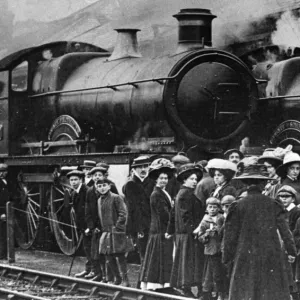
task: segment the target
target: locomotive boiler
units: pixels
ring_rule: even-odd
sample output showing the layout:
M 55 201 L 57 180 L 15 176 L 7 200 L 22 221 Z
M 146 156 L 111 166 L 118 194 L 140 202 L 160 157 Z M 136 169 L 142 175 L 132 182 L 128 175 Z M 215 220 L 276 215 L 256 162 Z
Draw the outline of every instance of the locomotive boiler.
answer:
M 72 42 L 58 42 L 22 50 L 0 61 L 0 110 L 0 155 L 9 166 L 12 180 L 17 182 L 15 201 L 17 231 L 17 239 L 22 248 L 29 248 L 36 241 L 53 233 L 62 251 L 67 254 L 74 253 L 79 238 L 73 218 L 62 220 L 63 200 L 68 184 L 63 180 L 61 167 L 65 165 L 79 165 L 85 159 L 104 160 L 112 165 L 125 166 L 127 174 L 120 179 L 120 168 L 111 176 L 121 185 L 128 175 L 130 160 L 141 151 L 162 154 L 197 148 L 199 153 L 210 153 L 221 152 L 229 147 L 237 146 L 244 137 L 256 111 L 258 92 L 256 80 L 243 62 L 232 54 L 211 47 L 211 25 L 214 15 L 207 9 L 183 9 L 174 16 L 179 22 L 179 39 L 176 53 L 154 58 L 142 57 L 137 44 L 137 29 L 118 29 L 118 41 L 112 53 L 89 44 Z

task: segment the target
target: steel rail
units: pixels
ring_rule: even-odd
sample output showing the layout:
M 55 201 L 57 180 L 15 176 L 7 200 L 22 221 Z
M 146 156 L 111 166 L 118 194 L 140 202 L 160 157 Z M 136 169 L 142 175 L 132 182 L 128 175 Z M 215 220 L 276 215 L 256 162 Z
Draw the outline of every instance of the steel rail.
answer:
M 0 288 L 0 299 L 18 300 L 28 299 L 33 300 L 51 300 L 50 298 L 40 297 L 34 295 L 13 291 L 8 289 Z
M 137 289 L 107 284 L 71 277 L 33 270 L 2 264 L 0 264 L 0 277 L 9 278 L 15 280 L 23 280 L 28 281 L 34 284 L 41 284 L 48 287 L 54 287 L 68 289 L 72 292 L 77 292 L 85 293 L 90 296 L 97 297 L 108 297 L 113 300 L 187 300 L 186 297 L 177 296 L 154 292 L 144 291 Z

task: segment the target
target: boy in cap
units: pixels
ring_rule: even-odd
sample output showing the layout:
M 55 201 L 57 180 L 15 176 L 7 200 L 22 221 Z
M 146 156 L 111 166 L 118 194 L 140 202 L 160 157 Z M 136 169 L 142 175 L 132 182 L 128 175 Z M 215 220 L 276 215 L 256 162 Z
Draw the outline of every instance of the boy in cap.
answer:
M 108 171 L 110 166 L 106 163 L 104 162 L 100 162 L 95 165 L 98 167 L 100 167 L 105 169 L 106 171 L 104 175 L 104 177 L 108 179 L 110 181 L 111 191 L 112 193 L 119 194 L 119 193 L 116 186 L 114 182 L 108 178 Z
M 7 174 L 7 170 L 8 168 L 6 164 L 1 163 L 0 166 L 0 259 L 6 259 L 7 257 L 7 244 L 6 223 L 6 204 L 10 199 L 10 197 L 7 183 L 6 178 Z
M 223 299 L 225 290 L 224 289 L 223 279 L 225 274 L 224 269 L 222 264 L 221 243 L 221 237 L 219 233 L 224 223 L 224 216 L 220 212 L 220 200 L 214 197 L 209 197 L 206 202 L 208 214 L 204 216 L 204 217 L 198 227 L 194 230 L 194 234 L 197 234 L 199 239 L 205 246 L 204 250 L 205 258 L 204 271 L 204 275 L 202 283 L 203 295 L 203 300 L 210 299 L 210 293 L 214 294 L 217 292 L 220 300 Z
M 94 182 L 93 183 L 92 178 L 89 173 L 92 168 L 96 166 L 96 162 L 94 161 L 88 160 L 84 160 L 83 166 L 82 164 L 80 167 L 80 168 L 84 173 L 85 174 L 85 178 L 84 183 L 89 187 L 93 186 Z
M 110 271 L 106 272 L 106 266 L 105 259 L 104 255 L 98 255 L 99 251 L 99 245 L 98 240 L 101 234 L 100 227 L 100 220 L 98 215 L 98 211 L 97 202 L 100 195 L 97 189 L 96 183 L 100 180 L 105 179 L 105 174 L 107 173 L 107 169 L 101 166 L 97 166 L 92 168 L 89 173 L 92 178 L 94 185 L 90 187 L 87 191 L 86 197 L 85 212 L 85 219 L 87 226 L 85 233 L 86 238 L 87 242 L 85 249 L 86 255 L 90 261 L 91 267 L 90 272 L 84 276 L 86 279 L 90 279 L 93 281 L 100 281 L 105 282 L 114 280 L 110 276 Z M 121 278 L 118 279 L 121 281 Z
M 295 232 L 297 220 L 299 219 L 300 215 L 300 208 L 299 208 L 294 204 L 296 197 L 297 193 L 295 189 L 292 187 L 287 185 L 283 185 L 278 191 L 277 194 L 277 198 L 282 202 L 286 212 L 286 216 L 291 232 Z M 287 275 L 289 275 L 291 295 L 293 300 L 299 300 L 299 296 L 294 280 L 295 282 L 296 271 L 297 259 L 296 257 L 296 262 L 292 263 L 292 265 L 288 264 L 287 267 L 287 274 L 289 270 L 291 273 Z
M 236 201 L 236 198 L 234 196 L 230 195 L 225 195 L 221 200 L 221 207 L 224 213 L 225 214 L 223 214 L 226 219 L 227 213 L 228 215 L 229 208 L 232 203 Z
M 148 238 L 151 219 L 150 196 L 153 190 L 155 183 L 153 180 L 148 177 L 148 173 L 150 162 L 150 157 L 146 155 L 142 155 L 135 159 L 134 160 L 132 166 L 132 177 L 123 187 L 123 191 L 128 209 L 128 219 L 126 229 L 127 233 L 133 237 L 136 241 L 140 257 L 141 267 L 144 259 Z M 138 279 L 137 288 L 140 288 L 140 281 Z

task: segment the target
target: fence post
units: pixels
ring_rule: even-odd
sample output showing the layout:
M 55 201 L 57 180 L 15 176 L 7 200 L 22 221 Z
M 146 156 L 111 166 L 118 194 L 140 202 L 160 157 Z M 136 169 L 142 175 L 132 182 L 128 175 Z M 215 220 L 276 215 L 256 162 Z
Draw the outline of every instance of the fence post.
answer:
M 12 203 L 11 202 L 7 202 L 6 206 L 7 224 L 7 254 L 8 262 L 10 263 L 14 263 L 15 261 L 15 254 L 14 235 L 14 216 L 13 212 Z

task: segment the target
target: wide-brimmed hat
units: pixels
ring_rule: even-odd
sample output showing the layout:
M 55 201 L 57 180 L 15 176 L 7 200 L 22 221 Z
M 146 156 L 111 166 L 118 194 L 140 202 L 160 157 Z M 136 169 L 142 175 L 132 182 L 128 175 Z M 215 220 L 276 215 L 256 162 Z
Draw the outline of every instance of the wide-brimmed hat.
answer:
M 294 152 L 290 151 L 285 155 L 283 160 L 283 164 L 279 166 L 276 170 L 276 172 L 279 176 L 283 178 L 286 177 L 287 173 L 287 170 L 288 166 L 294 163 L 300 163 L 300 158 L 299 154 L 298 154 Z
M 107 170 L 108 170 L 110 166 L 106 163 L 104 162 L 100 162 L 96 164 L 96 167 L 101 167 L 106 169 Z
M 198 165 L 193 163 L 189 163 L 184 165 L 183 165 L 179 168 L 178 172 L 177 179 L 179 182 L 183 183 L 184 177 L 188 175 L 189 174 L 196 174 L 199 180 L 201 179 L 203 175 L 203 171 L 201 167 L 201 166 Z
M 173 157 L 172 157 L 171 161 L 175 164 L 185 164 L 190 163 L 190 159 L 188 158 L 184 152 L 179 152 L 178 154 Z
M 7 171 L 8 167 L 8 165 L 4 163 L 0 163 L 0 172 Z
M 266 149 L 265 149 L 262 155 L 258 158 L 258 162 L 259 164 L 263 164 L 266 161 L 274 161 L 275 164 L 281 164 L 283 160 L 283 157 L 279 156 L 278 157 L 278 152 L 276 152 L 276 149 L 272 148 L 268 148 Z
M 157 158 L 159 159 L 155 159 L 151 164 L 149 168 L 149 174 L 148 176 L 153 179 L 156 180 L 161 173 L 165 173 L 167 174 L 169 178 L 173 175 L 175 171 L 175 167 L 173 163 L 169 160 L 164 158 Z
M 244 154 L 238 149 L 235 148 L 231 149 L 230 149 L 225 152 L 224 151 L 224 156 L 227 160 L 231 154 L 235 152 L 239 154 L 241 160 L 242 159 L 244 158 Z
M 268 174 L 266 166 L 262 164 L 254 164 L 250 165 L 245 165 L 243 170 L 239 175 L 234 177 L 233 180 L 236 179 L 241 179 L 239 180 L 248 179 L 255 179 L 268 180 L 272 180 L 272 178 L 268 177 Z
M 84 160 L 83 165 L 79 166 L 82 168 L 89 168 L 91 169 L 96 166 L 96 162 L 94 161 L 88 160 Z
M 80 178 L 84 178 L 85 176 L 84 172 L 83 172 L 79 170 L 74 170 L 72 171 L 66 174 L 68 175 L 65 175 L 69 178 L 72 176 L 76 176 Z
M 287 193 L 295 197 L 296 197 L 297 193 L 297 191 L 292 187 L 288 185 L 285 185 L 281 187 L 277 192 L 277 196 L 279 196 L 281 194 L 285 194 Z
M 150 157 L 147 155 L 143 155 L 141 156 L 140 156 L 134 159 L 132 164 L 132 168 L 133 167 L 141 166 L 146 164 L 150 164 L 151 160 L 150 162 Z
M 220 169 L 229 170 L 235 172 L 237 171 L 237 165 L 232 162 L 228 161 L 229 160 L 215 158 L 208 161 L 208 163 L 206 167 L 208 170 L 213 169 Z
M 100 172 L 104 174 L 107 173 L 107 169 L 103 167 L 97 166 L 99 167 L 95 167 L 90 170 L 88 174 L 91 175 L 92 175 L 97 172 Z

